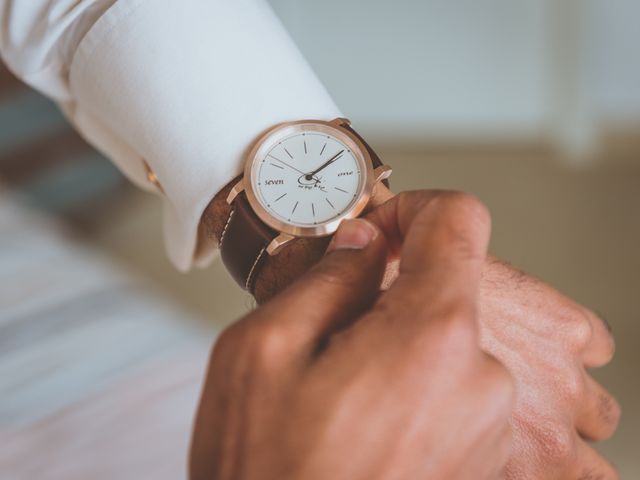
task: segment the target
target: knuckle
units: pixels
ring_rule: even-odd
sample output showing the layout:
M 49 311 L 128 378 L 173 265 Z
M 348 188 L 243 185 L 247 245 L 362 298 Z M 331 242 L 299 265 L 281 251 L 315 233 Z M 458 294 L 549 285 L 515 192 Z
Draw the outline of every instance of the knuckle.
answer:
M 462 217 L 468 222 L 487 227 L 491 224 L 491 216 L 488 209 L 483 202 L 473 195 L 465 192 L 453 191 L 445 192 L 439 195 L 438 200 L 448 209 L 456 213 L 458 218 Z
M 600 316 L 588 309 L 583 308 L 583 313 L 587 320 L 593 328 L 592 329 L 591 339 L 595 339 L 597 335 L 599 340 L 603 340 L 598 343 L 604 345 L 603 356 L 603 363 L 609 363 L 614 357 L 616 348 L 614 336 L 612 335 L 610 326 L 607 321 Z M 599 325 L 602 328 L 598 328 Z
M 585 348 L 591 340 L 593 332 L 592 325 L 587 316 L 584 312 L 580 312 L 573 323 L 572 328 L 572 332 L 573 346 L 581 350 Z
M 433 207 L 437 209 L 440 224 L 448 231 L 450 247 L 452 251 L 456 251 L 459 258 L 477 260 L 481 255 L 484 259 L 485 252 L 478 249 L 478 239 L 487 237 L 491 227 L 491 221 L 489 211 L 480 201 L 470 194 L 459 192 L 447 192 L 439 195 L 434 201 Z
M 539 460 L 541 464 L 547 464 L 552 471 L 569 471 L 575 464 L 578 447 L 578 437 L 574 426 L 554 416 L 549 416 L 546 411 L 535 408 L 533 409 L 516 409 L 513 415 L 513 422 L 526 438 L 532 452 Z
M 553 464 L 560 465 L 567 464 L 573 458 L 575 447 L 575 439 L 573 434 L 568 429 L 560 428 L 545 430 L 541 430 L 538 439 L 541 445 L 547 461 Z
M 581 353 L 587 346 L 590 342 L 593 334 L 593 329 L 588 317 L 584 312 L 579 309 L 572 308 L 563 313 L 559 311 L 560 323 L 563 327 L 564 334 L 559 338 L 564 338 L 565 347 L 568 351 L 576 353 Z
M 283 332 L 281 328 L 273 324 L 265 323 L 254 328 L 250 334 L 247 347 L 247 352 L 257 366 L 267 369 L 279 365 L 288 350 L 289 342 L 288 336 Z
M 432 190 L 428 192 L 420 191 L 403 191 L 397 194 L 396 197 L 397 212 L 403 212 L 410 211 L 414 209 L 421 209 L 433 201 L 433 194 L 436 194 L 436 198 L 444 191 Z
M 264 321 L 252 314 L 227 328 L 221 333 L 213 348 L 211 360 L 218 364 L 222 364 L 236 368 L 264 371 L 272 370 L 280 364 L 289 347 L 289 341 L 287 336 L 278 325 Z
M 599 416 L 604 423 L 609 426 L 612 434 L 619 423 L 622 413 L 621 407 L 615 398 L 606 392 L 600 394 L 598 412 Z

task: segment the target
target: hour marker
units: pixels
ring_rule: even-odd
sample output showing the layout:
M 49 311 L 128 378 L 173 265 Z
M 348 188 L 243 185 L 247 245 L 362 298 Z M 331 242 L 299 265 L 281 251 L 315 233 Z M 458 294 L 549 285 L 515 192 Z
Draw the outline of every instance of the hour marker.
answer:
M 282 161 L 280 159 L 276 157 L 269 153 L 268 155 L 267 153 L 267 156 L 272 158 L 278 161 Z
M 285 168 L 281 166 L 276 164 L 271 163 L 269 164 L 280 169 L 284 169 Z
M 345 190 L 338 187 L 334 187 L 335 189 L 344 193 L 349 193 L 349 192 Z
M 313 217 L 315 218 L 315 207 L 313 201 L 311 204 Z
M 307 151 L 307 147 L 306 140 L 303 142 L 304 146 L 304 150 L 305 154 L 309 153 Z
M 322 148 L 322 151 L 321 149 L 320 155 L 322 155 L 327 145 L 327 143 L 325 143 Z
M 292 215 L 295 211 L 299 203 L 299 201 L 296 201 L 296 202 L 293 208 L 292 213 Z
M 293 159 L 293 157 L 290 153 L 286 148 L 285 146 L 284 149 L 288 156 L 292 159 Z
M 278 201 L 283 198 L 283 197 L 287 195 L 287 193 L 285 193 L 283 194 L 274 201 L 274 203 Z
M 332 204 L 328 198 L 325 198 L 326 202 L 333 208 L 335 209 L 334 205 Z

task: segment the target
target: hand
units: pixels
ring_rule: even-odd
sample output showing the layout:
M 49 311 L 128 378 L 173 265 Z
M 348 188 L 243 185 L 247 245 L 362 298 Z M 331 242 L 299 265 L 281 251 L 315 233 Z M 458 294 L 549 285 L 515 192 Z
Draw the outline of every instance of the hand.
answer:
M 614 352 L 613 338 L 604 322 L 593 313 L 541 282 L 516 270 L 500 261 L 494 260 L 485 267 L 481 284 L 480 305 L 481 347 L 501 361 L 515 377 L 518 394 L 512 421 L 514 433 L 514 449 L 506 470 L 508 480 L 576 479 L 580 480 L 599 479 L 606 480 L 617 479 L 618 475 L 613 467 L 584 440 L 604 440 L 614 433 L 620 417 L 620 407 L 614 398 L 587 373 L 586 369 L 605 365 L 612 359 Z
M 340 158 L 344 152 L 344 150 L 341 150 L 328 160 L 325 162 L 319 167 L 306 175 L 305 177 L 307 180 L 311 180 L 316 174 Z
M 588 375 L 586 368 L 602 366 L 610 361 L 614 352 L 614 341 L 604 323 L 594 314 L 543 283 L 495 259 L 490 259 L 485 266 L 480 284 L 480 331 L 482 348 L 502 362 L 514 377 L 517 389 L 517 401 L 511 421 L 514 436 L 513 450 L 506 469 L 506 478 L 515 480 L 578 479 L 618 479 L 615 469 L 583 439 L 599 440 L 607 438 L 615 431 L 620 415 L 620 409 L 614 398 Z M 435 192 L 414 192 L 400 194 L 371 213 L 368 218 L 382 228 L 390 242 L 391 248 L 401 248 L 402 236 L 397 226 L 402 224 L 407 211 L 412 211 L 417 205 L 432 201 Z
M 514 426 L 514 451 L 507 466 L 507 480 L 589 478 L 590 472 L 597 478 L 601 471 L 604 479 L 617 478 L 616 471 L 583 440 L 582 436 L 595 440 L 605 439 L 615 431 L 620 415 L 620 408 L 614 398 L 587 374 L 586 369 L 608 363 L 614 353 L 614 343 L 611 335 L 598 317 L 545 284 L 490 256 L 484 268 L 479 297 L 481 342 L 484 349 L 501 360 L 514 376 L 518 389 L 517 401 L 512 422 Z M 275 256 L 260 273 L 256 286 L 256 297 L 260 303 L 273 296 L 303 274 L 321 257 L 324 247 L 321 240 L 302 239 Z M 381 194 L 373 198 L 378 210 L 385 212 L 391 226 L 397 215 L 394 208 L 421 193 L 400 194 L 400 198 L 386 203 L 393 195 L 383 189 L 377 189 Z M 214 232 L 222 229 L 224 221 L 212 223 Z M 393 282 L 394 276 L 391 269 L 387 283 Z M 550 375 L 548 362 L 556 362 Z M 213 220 L 220 208 L 211 210 Z M 437 193 L 421 192 L 426 197 Z
M 270 154 L 266 155 L 274 159 L 280 163 L 281 163 L 291 169 L 299 173 L 303 176 L 304 176 L 308 175 L 297 168 L 282 160 Z
M 298 283 L 224 332 L 213 352 L 196 421 L 191 454 L 191 479 L 370 479 L 493 479 L 502 469 L 510 448 L 508 421 L 513 397 L 512 382 L 502 366 L 479 349 L 476 324 L 477 294 L 489 236 L 489 220 L 485 209 L 466 195 L 446 195 L 406 211 L 398 233 L 403 240 L 399 278 L 387 292 L 379 296 L 379 288 L 386 263 L 387 248 L 385 237 L 372 224 L 358 219 L 342 224 L 325 258 Z

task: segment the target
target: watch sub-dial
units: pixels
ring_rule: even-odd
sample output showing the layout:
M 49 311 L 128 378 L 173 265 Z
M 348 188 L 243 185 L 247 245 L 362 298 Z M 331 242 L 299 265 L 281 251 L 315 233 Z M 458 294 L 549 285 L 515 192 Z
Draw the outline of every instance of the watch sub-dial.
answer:
M 316 185 L 320 183 L 321 179 L 317 177 L 308 175 L 309 174 L 302 174 L 298 179 L 298 183 L 301 185 L 309 185 L 311 186 Z
M 313 176 L 303 175 L 298 178 L 298 187 L 305 190 L 318 189 L 324 192 L 326 189 L 322 182 L 322 178 Z

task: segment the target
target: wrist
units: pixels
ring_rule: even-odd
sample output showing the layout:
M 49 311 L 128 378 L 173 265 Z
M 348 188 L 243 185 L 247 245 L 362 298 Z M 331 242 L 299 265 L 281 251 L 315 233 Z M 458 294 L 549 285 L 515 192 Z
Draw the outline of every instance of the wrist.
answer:
M 256 274 L 254 292 L 254 297 L 259 304 L 263 303 L 282 290 L 305 272 L 322 257 L 328 244 L 329 238 L 299 238 L 292 242 L 277 255 L 267 257 L 262 267 Z M 233 186 L 237 182 L 237 178 L 230 182 L 217 193 L 204 211 L 201 223 L 200 234 L 205 240 L 219 242 L 231 211 L 231 207 L 226 200 Z
M 323 256 L 331 237 L 322 238 L 299 238 L 293 241 L 276 255 L 267 257 L 262 267 L 256 274 L 254 294 L 256 301 L 260 304 L 265 302 L 282 290 L 306 272 Z M 225 199 L 238 179 L 234 179 L 216 194 L 203 213 L 201 225 L 201 234 L 216 242 L 220 239 L 230 213 L 232 209 Z M 375 207 L 383 203 L 394 195 L 384 185 L 378 185 L 371 200 L 371 207 Z
M 202 240 L 211 241 L 212 238 L 218 245 L 223 231 L 231 211 L 231 207 L 226 200 L 232 188 L 240 177 L 236 177 L 219 191 L 210 202 L 203 213 L 200 225 L 200 235 Z

